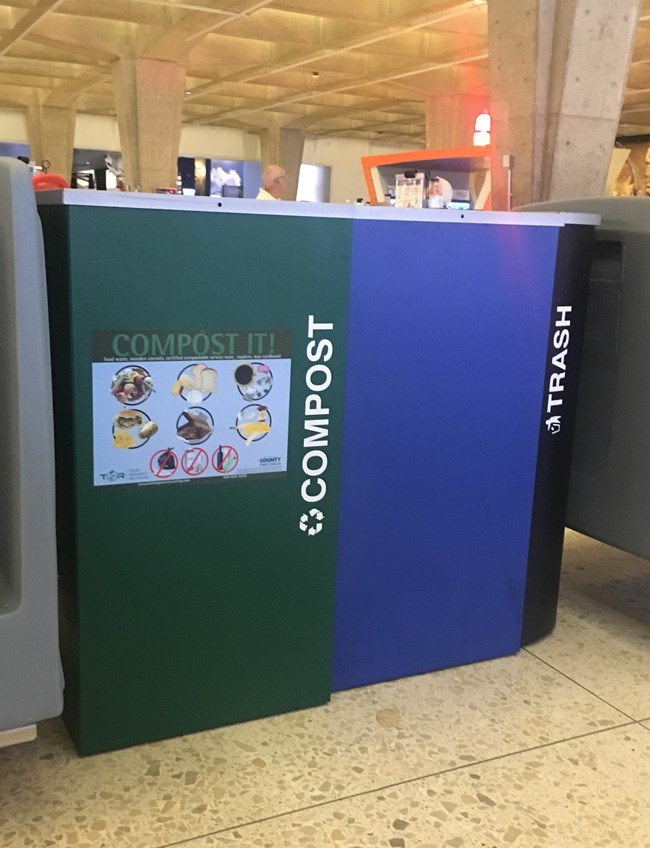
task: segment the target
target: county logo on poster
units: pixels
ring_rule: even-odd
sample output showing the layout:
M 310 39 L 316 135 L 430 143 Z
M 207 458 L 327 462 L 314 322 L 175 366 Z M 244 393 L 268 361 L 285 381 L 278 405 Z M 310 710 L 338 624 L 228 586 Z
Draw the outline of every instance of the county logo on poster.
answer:
M 286 473 L 287 463 L 291 360 L 289 331 L 193 331 L 97 331 L 93 335 L 92 391 L 93 395 L 94 486 L 108 486 L 194 481 L 263 474 L 274 475 Z

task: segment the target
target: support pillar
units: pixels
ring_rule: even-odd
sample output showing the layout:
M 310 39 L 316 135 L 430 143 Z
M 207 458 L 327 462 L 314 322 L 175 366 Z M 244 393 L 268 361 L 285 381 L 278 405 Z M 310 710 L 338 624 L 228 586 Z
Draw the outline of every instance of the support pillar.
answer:
M 623 100 L 625 85 L 641 1 L 634 0 L 618 5 L 607 0 L 491 0 L 488 5 L 492 133 L 492 205 L 494 209 L 507 209 L 507 173 L 503 166 L 503 155 L 513 154 L 513 206 L 539 201 L 599 195 L 603 193 Z
M 27 106 L 26 117 L 30 155 L 33 162 L 39 164 L 44 160 L 50 160 L 49 172 L 60 175 L 70 182 L 72 169 L 76 112 L 73 108 L 49 106 L 34 103 Z
M 305 132 L 301 130 L 278 127 L 271 127 L 260 131 L 262 168 L 266 167 L 271 164 L 277 164 L 285 169 L 287 176 L 287 187 L 285 199 L 290 200 L 295 200 L 297 192 L 299 172 L 304 148 Z
M 185 68 L 177 63 L 152 59 L 121 58 L 112 64 L 112 74 L 123 163 L 127 186 L 150 192 L 159 187 L 176 186 L 177 174 L 177 165 L 185 88 Z

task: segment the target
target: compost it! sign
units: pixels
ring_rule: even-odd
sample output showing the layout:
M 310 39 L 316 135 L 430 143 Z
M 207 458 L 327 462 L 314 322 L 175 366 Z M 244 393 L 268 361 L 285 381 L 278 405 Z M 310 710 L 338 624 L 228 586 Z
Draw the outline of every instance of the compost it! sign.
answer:
M 289 331 L 223 330 L 178 332 L 160 331 L 95 331 L 92 359 L 94 486 L 106 486 L 180 482 L 287 473 L 291 356 Z

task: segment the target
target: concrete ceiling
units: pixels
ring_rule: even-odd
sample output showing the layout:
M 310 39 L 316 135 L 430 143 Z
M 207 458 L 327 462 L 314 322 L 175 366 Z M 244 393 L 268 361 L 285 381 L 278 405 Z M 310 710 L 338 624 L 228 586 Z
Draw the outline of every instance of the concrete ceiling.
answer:
M 487 7 L 484 0 L 0 0 L 0 107 L 22 108 L 31 103 L 73 107 L 80 113 L 115 115 L 110 65 L 117 57 L 140 56 L 176 61 L 186 66 L 187 79 L 184 118 L 186 124 L 238 127 L 250 130 L 273 125 L 302 128 L 312 135 L 341 135 L 382 140 L 420 147 L 425 145 L 424 100 L 429 95 L 459 93 L 489 97 Z M 622 135 L 650 134 L 650 0 L 646 0 L 637 33 L 620 129 Z

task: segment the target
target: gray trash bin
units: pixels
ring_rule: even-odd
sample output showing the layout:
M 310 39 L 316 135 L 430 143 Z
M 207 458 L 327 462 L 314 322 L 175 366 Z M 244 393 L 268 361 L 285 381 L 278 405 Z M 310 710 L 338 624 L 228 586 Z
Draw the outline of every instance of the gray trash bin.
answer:
M 0 157 L 0 359 L 3 378 L 5 443 L 3 497 L 0 509 L 0 742 L 13 739 L 8 733 L 61 713 L 63 684 L 58 647 L 53 422 L 47 301 L 42 236 L 29 169 L 19 161 Z

